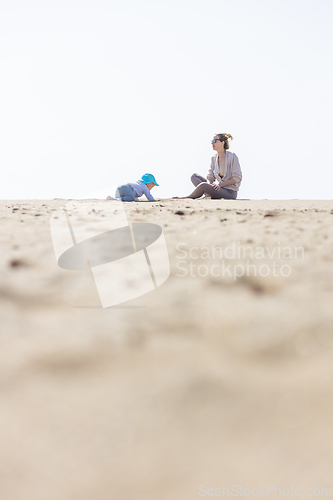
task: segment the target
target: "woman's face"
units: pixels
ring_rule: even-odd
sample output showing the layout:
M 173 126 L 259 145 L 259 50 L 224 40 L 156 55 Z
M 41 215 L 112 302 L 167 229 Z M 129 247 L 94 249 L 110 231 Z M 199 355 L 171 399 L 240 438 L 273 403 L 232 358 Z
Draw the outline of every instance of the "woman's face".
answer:
M 218 136 L 214 136 L 212 143 L 212 146 L 213 150 L 219 152 L 224 150 L 224 140 L 222 143 L 219 139 Z M 216 141 L 217 142 L 213 142 L 214 141 Z

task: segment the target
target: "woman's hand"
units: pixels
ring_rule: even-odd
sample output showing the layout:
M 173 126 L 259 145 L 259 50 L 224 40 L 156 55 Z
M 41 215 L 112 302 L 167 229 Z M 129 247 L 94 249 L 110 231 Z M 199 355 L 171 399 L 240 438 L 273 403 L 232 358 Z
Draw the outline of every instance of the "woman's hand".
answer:
M 214 189 L 214 190 L 218 191 L 220 189 L 220 185 L 218 181 L 216 179 L 212 185 Z

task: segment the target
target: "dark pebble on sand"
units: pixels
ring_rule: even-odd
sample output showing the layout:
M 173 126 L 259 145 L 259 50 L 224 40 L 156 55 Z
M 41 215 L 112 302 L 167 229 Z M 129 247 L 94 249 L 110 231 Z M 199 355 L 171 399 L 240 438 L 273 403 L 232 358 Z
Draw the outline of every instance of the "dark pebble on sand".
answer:
M 10 260 L 9 265 L 12 267 L 22 267 L 27 265 L 27 264 L 24 260 L 17 258 L 15 258 Z

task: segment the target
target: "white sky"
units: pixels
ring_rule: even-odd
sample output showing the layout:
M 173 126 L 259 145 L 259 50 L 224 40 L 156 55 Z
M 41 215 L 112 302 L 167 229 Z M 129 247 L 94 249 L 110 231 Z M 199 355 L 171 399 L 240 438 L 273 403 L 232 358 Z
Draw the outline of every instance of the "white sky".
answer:
M 332 0 L 169 0 L 165 2 L 154 0 L 0 0 L 0 54 L 2 74 L 0 81 L 0 113 L 1 143 L 0 199 L 51 198 L 73 198 L 94 190 L 107 190 L 108 186 L 136 180 L 146 171 L 154 174 L 160 187 L 154 188 L 153 195 L 161 198 L 188 194 L 192 189 L 189 177 L 194 171 L 206 176 L 212 154 L 210 142 L 215 132 L 227 132 L 235 136 L 229 149 L 238 155 L 244 173 L 239 198 L 283 199 L 287 198 L 332 199 L 333 65 Z

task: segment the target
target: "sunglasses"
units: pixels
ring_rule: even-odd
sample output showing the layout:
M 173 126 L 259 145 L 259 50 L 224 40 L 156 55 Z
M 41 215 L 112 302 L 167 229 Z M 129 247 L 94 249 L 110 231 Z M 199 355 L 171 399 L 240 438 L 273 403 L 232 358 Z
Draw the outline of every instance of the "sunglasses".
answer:
M 217 143 L 216 142 L 216 141 L 220 141 L 220 139 L 214 139 L 210 142 L 213 144 Z

